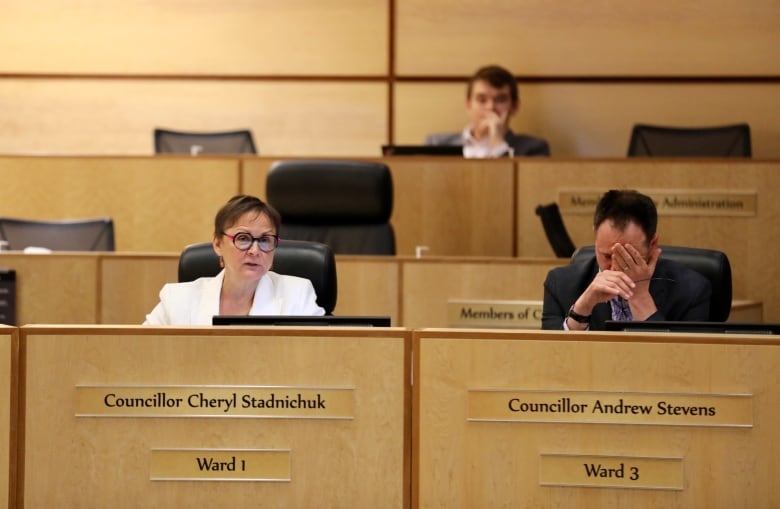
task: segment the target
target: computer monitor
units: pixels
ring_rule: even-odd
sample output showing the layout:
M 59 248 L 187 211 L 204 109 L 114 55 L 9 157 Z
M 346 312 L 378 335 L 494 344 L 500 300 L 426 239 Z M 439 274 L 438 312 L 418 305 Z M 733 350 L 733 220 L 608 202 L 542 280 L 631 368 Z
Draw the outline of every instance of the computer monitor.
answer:
M 607 320 L 605 324 L 605 331 L 638 332 L 667 332 L 690 333 L 723 334 L 753 334 L 776 335 L 780 334 L 780 323 L 761 323 L 753 322 L 749 323 L 729 322 L 668 321 L 619 321 Z
M 382 155 L 389 156 L 463 156 L 463 147 L 460 145 L 382 145 Z
M 319 316 L 267 315 L 214 315 L 212 319 L 212 325 L 284 326 L 317 326 L 321 327 L 328 326 L 369 327 L 391 327 L 391 320 L 389 316 L 335 316 L 331 315 Z

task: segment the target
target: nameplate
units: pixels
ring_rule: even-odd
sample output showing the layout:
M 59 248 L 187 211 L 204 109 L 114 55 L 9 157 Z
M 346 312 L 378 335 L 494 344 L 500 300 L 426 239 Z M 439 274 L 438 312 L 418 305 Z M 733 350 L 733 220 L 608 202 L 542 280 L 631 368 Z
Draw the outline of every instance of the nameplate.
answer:
M 251 481 L 282 482 L 291 480 L 291 450 L 274 450 L 254 449 L 250 450 L 212 449 L 153 449 L 151 453 L 150 479 L 154 481 Z
M 77 386 L 75 393 L 76 417 L 194 417 L 352 419 L 355 405 L 353 388 L 236 386 Z
M 668 393 L 558 391 L 479 389 L 468 391 L 468 403 L 467 420 L 474 421 L 569 423 L 621 424 L 731 427 L 753 427 L 752 395 L 736 394 L 690 394 Z
M 755 216 L 757 212 L 757 191 L 734 191 L 692 190 L 641 190 L 652 198 L 656 205 L 659 215 L 676 216 Z M 558 202 L 561 212 L 572 214 L 593 214 L 595 207 L 603 192 L 598 190 L 590 191 L 584 190 L 558 190 Z
M 448 300 L 448 327 L 486 328 L 537 329 L 541 329 L 542 301 L 496 300 Z
M 683 490 L 683 463 L 681 458 L 642 457 L 559 454 L 542 454 L 540 458 L 539 484 L 545 486 L 568 486 L 679 490 Z

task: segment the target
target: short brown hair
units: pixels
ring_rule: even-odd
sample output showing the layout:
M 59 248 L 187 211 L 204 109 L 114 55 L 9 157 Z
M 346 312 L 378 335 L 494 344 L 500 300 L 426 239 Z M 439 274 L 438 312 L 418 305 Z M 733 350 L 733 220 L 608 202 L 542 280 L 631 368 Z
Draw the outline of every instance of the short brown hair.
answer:
M 264 213 L 268 216 L 274 228 L 276 234 L 278 234 L 281 224 L 281 217 L 278 211 L 269 204 L 254 196 L 246 195 L 236 195 L 229 200 L 226 204 L 222 206 L 215 216 L 214 235 L 219 236 L 223 234 L 225 229 L 229 228 L 237 222 L 241 216 L 249 212 L 254 212 L 259 215 Z
M 484 81 L 488 83 L 493 87 L 499 89 L 505 86 L 509 86 L 510 95 L 513 105 L 517 104 L 519 100 L 517 82 L 514 76 L 506 69 L 497 65 L 490 65 L 479 68 L 476 72 L 469 80 L 467 88 L 467 99 L 471 97 L 473 85 L 476 81 Z

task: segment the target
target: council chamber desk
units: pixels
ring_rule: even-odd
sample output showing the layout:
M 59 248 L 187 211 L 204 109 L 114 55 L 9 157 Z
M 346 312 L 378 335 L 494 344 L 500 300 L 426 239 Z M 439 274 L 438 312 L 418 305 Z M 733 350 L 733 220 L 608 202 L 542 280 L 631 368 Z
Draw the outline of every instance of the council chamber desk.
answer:
M 18 398 L 18 363 L 18 330 L 14 327 L 0 326 L 0 390 L 4 394 L 0 401 L 0 508 L 15 507 L 15 494 L 12 489 L 16 479 L 16 453 L 15 446 L 17 442 L 16 425 Z
M 22 437 L 18 497 L 27 508 L 138 507 L 347 507 L 408 508 L 410 479 L 410 332 L 401 329 L 200 327 L 196 328 L 25 326 L 20 331 L 23 407 L 19 421 Z
M 420 508 L 445 507 L 450 509 L 482 507 L 570 507 L 599 509 L 605 507 L 658 508 L 772 508 L 779 499 L 780 415 L 780 342 L 773 336 L 676 334 L 524 332 L 429 329 L 414 331 L 413 450 L 413 505 Z

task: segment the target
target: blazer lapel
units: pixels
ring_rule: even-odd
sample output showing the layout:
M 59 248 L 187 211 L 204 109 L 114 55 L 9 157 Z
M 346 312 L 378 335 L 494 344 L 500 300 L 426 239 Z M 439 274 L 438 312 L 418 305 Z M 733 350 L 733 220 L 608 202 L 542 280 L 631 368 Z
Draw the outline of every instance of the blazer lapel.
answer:
M 199 304 L 195 310 L 192 322 L 194 324 L 212 325 L 212 316 L 219 314 L 220 306 L 220 298 L 222 285 L 224 277 L 224 269 L 217 276 L 205 280 L 200 299 Z
M 278 315 L 282 314 L 282 300 L 277 296 L 273 282 L 270 276 L 266 274 L 261 279 L 255 292 L 252 308 L 250 312 L 251 315 Z

